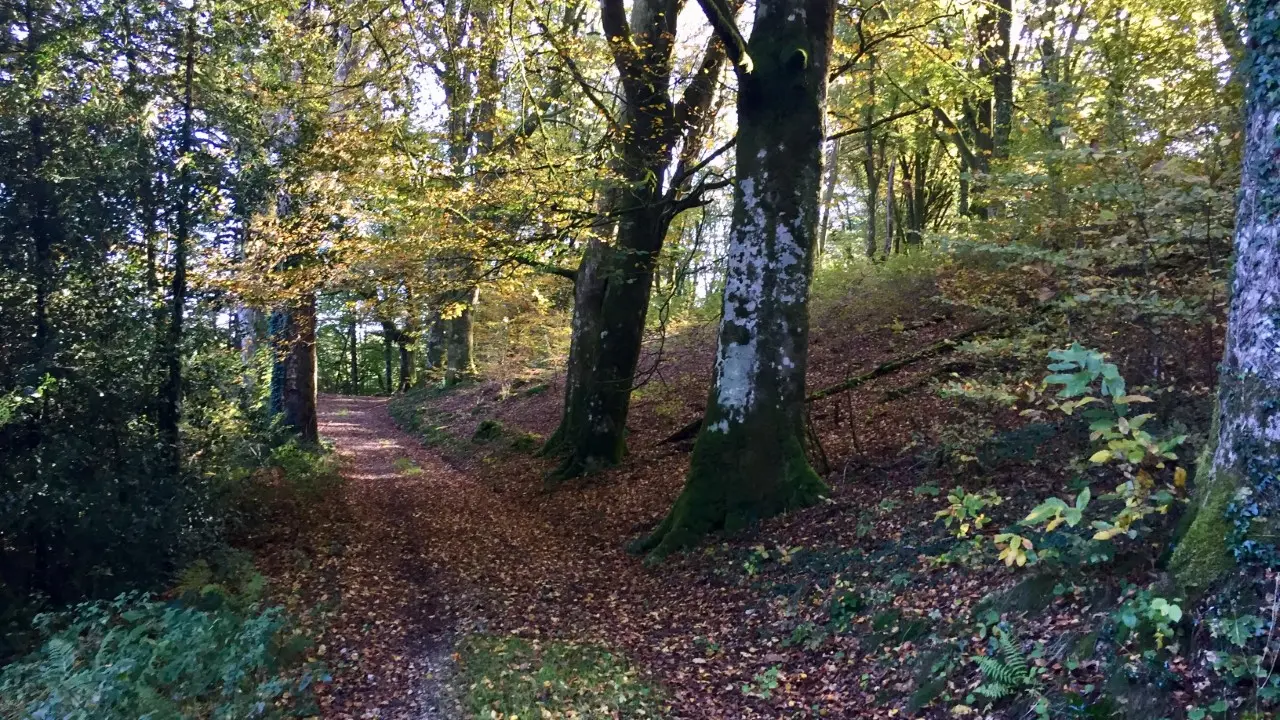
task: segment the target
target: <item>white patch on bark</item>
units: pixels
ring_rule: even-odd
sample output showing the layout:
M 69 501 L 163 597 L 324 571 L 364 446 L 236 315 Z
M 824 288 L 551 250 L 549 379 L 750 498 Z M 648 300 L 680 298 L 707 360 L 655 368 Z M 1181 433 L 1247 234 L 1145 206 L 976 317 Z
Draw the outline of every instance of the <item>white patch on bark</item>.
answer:
M 725 417 L 724 421 L 709 426 L 709 430 L 727 432 L 729 420 L 740 422 L 752 402 L 756 376 L 759 368 L 757 310 L 764 295 L 765 253 L 757 235 L 765 225 L 765 215 L 756 192 L 756 180 L 748 176 L 739 182 L 746 222 L 732 234 L 727 260 L 721 333 L 730 325 L 735 326 L 749 339 L 745 342 L 733 342 L 722 345 L 717 362 L 717 403 Z M 764 185 L 766 179 L 761 172 L 760 184 Z
M 1280 444 L 1280 412 L 1265 406 L 1280 393 L 1280 212 L 1276 208 L 1280 201 L 1269 195 L 1275 190 L 1280 124 L 1280 109 L 1262 108 L 1249 118 L 1246 136 L 1245 158 L 1235 240 L 1236 259 L 1224 363 L 1224 371 L 1219 440 L 1214 460 L 1216 468 L 1233 468 L 1239 463 L 1238 450 L 1256 444 Z M 1247 397 L 1235 399 L 1230 393 L 1250 386 Z

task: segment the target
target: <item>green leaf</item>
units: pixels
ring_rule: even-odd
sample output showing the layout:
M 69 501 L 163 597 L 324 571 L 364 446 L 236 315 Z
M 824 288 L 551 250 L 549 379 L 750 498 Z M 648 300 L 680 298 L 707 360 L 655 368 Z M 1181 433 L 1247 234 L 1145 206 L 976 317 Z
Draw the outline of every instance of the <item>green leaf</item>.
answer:
M 1075 502 L 1075 509 L 1082 512 L 1089 503 L 1091 499 L 1091 490 L 1089 487 L 1085 487 L 1078 495 Z

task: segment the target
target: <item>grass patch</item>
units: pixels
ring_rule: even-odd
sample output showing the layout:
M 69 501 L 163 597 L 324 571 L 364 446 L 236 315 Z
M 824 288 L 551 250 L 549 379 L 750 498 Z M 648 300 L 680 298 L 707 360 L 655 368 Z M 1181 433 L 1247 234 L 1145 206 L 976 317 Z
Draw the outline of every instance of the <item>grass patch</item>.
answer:
M 530 432 L 524 432 L 515 436 L 511 442 L 511 449 L 517 452 L 531 454 L 536 452 L 542 445 L 544 440 L 540 435 Z
M 400 457 L 394 463 L 394 467 L 400 474 L 407 475 L 417 475 L 423 472 L 422 468 L 412 459 L 407 457 Z
M 504 433 L 505 429 L 499 421 L 492 419 L 484 419 L 479 425 L 472 437 L 473 442 L 481 443 L 496 439 Z
M 663 696 L 660 690 L 648 683 L 624 657 L 599 646 L 562 642 L 539 642 L 510 637 L 476 635 L 463 640 L 459 649 L 460 680 L 464 695 L 464 707 L 473 718 L 659 718 L 664 713 Z

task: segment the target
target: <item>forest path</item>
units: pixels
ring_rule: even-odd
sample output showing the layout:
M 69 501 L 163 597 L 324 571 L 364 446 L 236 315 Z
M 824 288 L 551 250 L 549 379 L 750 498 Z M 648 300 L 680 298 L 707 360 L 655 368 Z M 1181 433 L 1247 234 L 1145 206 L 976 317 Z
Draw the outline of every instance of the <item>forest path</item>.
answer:
M 393 424 L 385 398 L 322 396 L 319 407 L 321 436 L 333 442 L 340 461 L 350 525 L 343 533 L 344 549 L 334 563 L 343 605 L 326 637 L 326 660 L 333 669 L 333 682 L 321 691 L 326 717 L 448 719 L 464 717 L 447 689 L 455 640 L 470 632 L 512 632 L 527 636 L 574 635 L 597 637 L 638 631 L 628 620 L 648 607 L 632 607 L 635 597 L 647 598 L 654 578 L 620 550 L 588 549 L 520 505 L 456 469 Z

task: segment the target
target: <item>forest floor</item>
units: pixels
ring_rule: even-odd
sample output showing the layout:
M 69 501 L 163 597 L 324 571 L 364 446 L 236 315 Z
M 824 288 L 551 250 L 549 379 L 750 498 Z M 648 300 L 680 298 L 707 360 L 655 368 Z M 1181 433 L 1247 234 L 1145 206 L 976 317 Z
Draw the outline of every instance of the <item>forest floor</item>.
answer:
M 1038 501 L 1072 494 L 1057 458 L 1069 458 L 1084 446 L 1066 427 L 974 410 L 928 389 L 975 369 L 944 353 L 810 405 L 831 494 L 823 503 L 651 566 L 623 548 L 658 523 L 682 485 L 690 444 L 666 439 L 702 411 L 715 327 L 689 327 L 642 360 L 647 383 L 634 393 L 625 464 L 547 494 L 541 480 L 555 462 L 534 452 L 556 423 L 561 390 L 552 368 L 442 391 L 436 387 L 394 399 L 323 396 L 320 433 L 334 444 L 346 480 L 342 493 L 269 565 L 300 607 L 328 607 L 316 653 L 334 676 L 319 692 L 324 718 L 515 718 L 510 707 L 536 708 L 542 718 L 746 718 L 1023 717 L 1044 697 L 1053 698 L 1053 717 L 1109 717 L 1119 701 L 1125 717 L 1160 717 L 1166 707 L 1184 704 L 1194 683 L 1179 655 L 1169 658 L 1157 708 L 1143 686 L 1114 683 L 1112 660 L 1137 651 L 1110 638 L 1109 614 L 1132 590 L 1156 579 L 1155 544 L 1133 548 L 1127 561 L 1055 574 L 1005 565 L 934 518 L 952 486 L 999 496 L 988 529 L 1014 526 Z M 811 391 L 832 385 L 969 329 L 978 321 L 918 301 L 907 315 L 901 305 L 873 313 L 820 315 L 811 352 Z M 995 700 L 977 693 L 988 680 L 973 658 L 1001 652 L 994 635 L 1009 638 L 1036 678 Z M 609 665 L 609 672 L 570 663 L 560 676 L 542 666 L 567 655 Z M 513 637 L 523 650 L 504 654 Z

